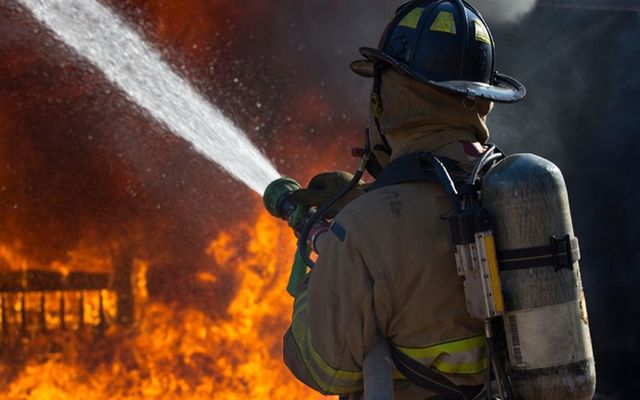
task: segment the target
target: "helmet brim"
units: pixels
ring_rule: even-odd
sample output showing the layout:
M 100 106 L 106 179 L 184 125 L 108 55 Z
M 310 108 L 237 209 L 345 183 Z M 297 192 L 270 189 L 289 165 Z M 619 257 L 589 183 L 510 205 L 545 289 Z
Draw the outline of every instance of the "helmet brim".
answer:
M 494 84 L 489 84 L 481 82 L 461 81 L 455 80 L 438 82 L 430 80 L 413 70 L 407 65 L 396 60 L 378 49 L 364 47 L 359 50 L 366 60 L 354 61 L 351 65 L 351 69 L 358 75 L 370 78 L 374 77 L 374 63 L 379 62 L 386 63 L 396 70 L 412 78 L 431 86 L 449 93 L 475 98 L 480 98 L 500 103 L 514 103 L 523 99 L 526 94 L 526 89 L 523 84 L 514 78 L 497 72 L 494 75 Z

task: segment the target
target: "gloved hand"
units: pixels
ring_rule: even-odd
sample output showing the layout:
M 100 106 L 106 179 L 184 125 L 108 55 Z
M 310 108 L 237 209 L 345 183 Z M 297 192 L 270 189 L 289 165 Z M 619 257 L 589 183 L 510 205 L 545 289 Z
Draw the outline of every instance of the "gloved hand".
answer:
M 307 265 L 304 259 L 301 255 L 299 251 L 296 251 L 295 257 L 287 287 L 287 290 L 294 298 L 299 291 L 299 286 L 307 273 Z M 308 255 L 310 251 L 318 252 L 319 243 L 323 240 L 319 240 L 329 229 L 330 223 L 325 218 L 318 218 L 311 227 L 306 238 L 306 254 Z M 296 237 L 300 238 L 303 230 L 308 220 L 315 211 L 315 209 L 309 210 L 305 210 L 305 217 L 297 219 L 297 224 L 290 219 L 289 224 L 294 230 Z M 301 206 L 299 210 L 303 209 Z
M 288 222 L 290 227 L 292 228 L 296 237 L 299 238 L 303 232 L 306 225 L 316 211 L 315 207 L 309 210 L 305 208 L 301 208 L 289 218 Z M 319 218 L 314 222 L 309 231 L 306 239 L 308 244 L 314 249 L 314 242 L 315 238 L 318 234 L 328 230 L 330 224 L 326 218 Z
M 318 254 L 319 253 L 318 249 L 319 245 L 318 239 L 321 235 L 329 230 L 330 224 L 325 218 L 319 218 L 311 227 L 309 231 L 308 235 L 306 239 L 307 243 L 311 250 Z
M 319 207 L 323 205 L 346 186 L 353 179 L 353 175 L 347 172 L 341 171 L 336 171 L 332 172 L 326 172 L 316 175 L 310 182 L 307 188 L 296 191 L 291 194 L 291 200 L 299 204 L 309 208 L 314 207 Z M 356 187 L 348 193 L 329 210 L 324 218 L 330 219 L 334 218 L 342 208 L 356 198 L 364 193 L 364 182 L 360 181 Z

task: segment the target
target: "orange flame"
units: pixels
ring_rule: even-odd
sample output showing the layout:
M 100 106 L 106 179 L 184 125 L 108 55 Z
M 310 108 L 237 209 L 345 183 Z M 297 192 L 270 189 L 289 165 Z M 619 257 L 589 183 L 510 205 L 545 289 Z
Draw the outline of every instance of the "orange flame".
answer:
M 0 250 L 0 271 L 27 271 L 31 268 L 60 272 L 66 277 L 77 271 L 111 273 L 115 268 L 132 266 L 128 257 L 116 258 L 123 248 L 131 247 L 129 255 L 147 258 L 133 261 L 131 280 L 135 307 L 132 327 L 116 326 L 117 296 L 112 290 L 2 295 L 6 321 L 14 334 L 26 318 L 29 338 L 6 345 L 4 331 L 0 336 L 0 398 L 19 399 L 211 399 L 313 399 L 322 397 L 297 382 L 283 364 L 281 338 L 290 321 L 292 301 L 285 290 L 294 247 L 291 231 L 265 213 L 227 229 L 207 244 L 211 237 L 204 225 L 229 221 L 230 217 L 218 214 L 219 197 L 206 195 L 225 188 L 208 163 L 185 164 L 192 156 L 188 148 L 161 138 L 162 130 L 134 113 L 125 113 L 128 104 L 94 74 L 42 40 L 42 35 L 24 32 L 23 16 L 6 8 L 0 11 L 0 23 L 7 23 L 6 31 L 22 32 L 19 40 L 7 43 L 0 52 L 6 61 L 0 85 L 0 108 L 8 118 L 0 119 L 0 136 L 17 140 L 0 140 L 0 193 L 3 199 Z M 239 5 L 221 0 L 105 1 L 136 24 L 166 53 L 173 66 L 188 77 L 191 70 L 199 89 L 211 96 L 223 98 L 237 73 L 242 74 L 232 49 L 256 46 L 244 41 L 255 25 L 269 30 L 268 2 Z M 301 79 L 284 88 L 285 100 L 274 99 L 273 109 L 282 114 L 288 129 L 261 139 L 284 173 L 295 165 L 295 175 L 304 183 L 320 165 L 333 169 L 350 165 L 345 144 L 353 129 L 338 123 L 345 135 L 307 135 L 306 131 L 335 125 L 318 123 L 331 115 L 331 101 L 313 84 Z M 107 327 L 99 329 L 101 300 Z M 179 196 L 188 185 L 193 185 L 192 196 Z M 270 78 L 265 80 L 269 93 L 276 91 Z M 247 78 L 253 78 L 254 66 L 245 70 Z M 38 333 L 39 323 L 46 326 L 47 334 Z M 43 323 L 38 309 L 46 303 Z M 346 154 L 328 160 L 326 154 Z M 226 64 L 234 75 L 224 75 Z M 190 230 L 193 220 L 202 223 Z M 68 148 L 59 144 L 72 141 Z M 258 89 L 264 84 L 251 82 Z
M 22 253 L 28 253 L 19 242 L 10 245 L 5 243 L 0 242 L 0 269 L 12 271 L 25 271 L 30 268 L 34 268 L 61 272 L 65 276 L 71 271 L 102 272 L 109 272 L 112 268 L 109 251 L 98 247 L 89 245 L 79 248 L 67 251 L 66 257 L 66 261 L 55 260 L 48 265 L 44 265 L 33 260 Z
M 134 267 L 134 291 L 137 303 L 137 324 L 128 330 L 114 326 L 107 329 L 102 340 L 91 334 L 68 343 L 62 352 L 51 354 L 44 359 L 30 358 L 25 366 L 11 379 L 0 383 L 8 397 L 14 399 L 67 399 L 71 398 L 94 399 L 152 398 L 173 399 L 265 399 L 322 398 L 296 381 L 282 362 L 281 337 L 290 322 L 291 299 L 285 292 L 288 270 L 294 249 L 289 230 L 266 213 L 262 213 L 253 226 L 243 224 L 232 231 L 220 233 L 206 251 L 216 263 L 237 272 L 237 291 L 233 301 L 227 306 L 227 318 L 216 321 L 202 311 L 191 309 L 175 309 L 172 305 L 152 302 L 147 298 L 145 276 L 148 265 L 138 261 Z M 10 367 L 0 367 L 0 377 L 10 375 Z M 246 237 L 250 238 L 243 249 L 237 246 Z M 213 269 L 206 276 L 215 277 Z

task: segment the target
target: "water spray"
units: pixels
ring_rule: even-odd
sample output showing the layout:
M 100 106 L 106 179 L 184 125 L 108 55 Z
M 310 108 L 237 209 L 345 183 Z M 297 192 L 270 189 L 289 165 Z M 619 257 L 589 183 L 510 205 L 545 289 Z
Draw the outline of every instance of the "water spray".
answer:
M 250 142 L 246 135 L 190 85 L 187 81 L 176 74 L 155 49 L 145 42 L 140 35 L 107 7 L 95 0 L 16 0 L 32 12 L 35 18 L 47 27 L 63 42 L 102 71 L 106 78 L 122 90 L 128 97 L 171 131 L 191 144 L 193 149 L 219 165 L 232 176 L 245 184 L 260 195 L 269 183 L 280 176 L 269 160 Z

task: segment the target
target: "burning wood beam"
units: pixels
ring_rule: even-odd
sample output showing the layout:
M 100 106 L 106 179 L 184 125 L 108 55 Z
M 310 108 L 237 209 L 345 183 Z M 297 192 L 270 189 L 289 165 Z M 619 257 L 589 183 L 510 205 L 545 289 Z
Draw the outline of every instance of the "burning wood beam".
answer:
M 133 265 L 133 257 L 131 253 L 132 249 L 128 248 L 121 251 L 114 259 L 114 279 L 113 286 L 117 294 L 117 312 L 116 319 L 119 324 L 124 325 L 129 325 L 133 322 L 134 316 L 134 301 L 132 281 Z
M 46 302 L 44 292 L 40 292 L 40 306 L 39 315 L 40 331 L 43 333 L 47 331 L 46 316 Z
M 103 274 L 80 272 L 72 272 L 67 275 L 54 271 L 27 270 L 29 271 L 16 271 L 0 273 L 0 292 L 10 293 L 13 292 L 35 292 L 96 290 L 109 289 L 110 274 Z

